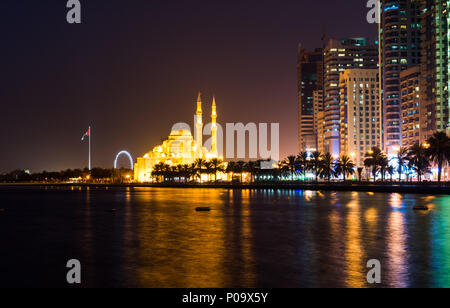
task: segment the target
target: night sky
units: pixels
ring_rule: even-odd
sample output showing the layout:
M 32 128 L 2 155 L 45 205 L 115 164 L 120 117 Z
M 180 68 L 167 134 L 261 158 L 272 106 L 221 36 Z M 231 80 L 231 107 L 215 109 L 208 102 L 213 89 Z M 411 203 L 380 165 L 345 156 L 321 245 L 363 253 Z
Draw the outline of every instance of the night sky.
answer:
M 180 121 L 192 124 L 197 93 L 200 89 L 204 94 L 204 112 L 209 113 L 212 94 L 216 96 L 220 123 L 233 122 L 279 122 L 281 126 L 281 157 L 296 152 L 297 142 L 296 56 L 298 43 L 302 42 L 308 48 L 320 47 L 323 20 L 327 23 L 328 37 L 376 36 L 376 27 L 366 22 L 366 0 L 298 0 L 294 1 L 204 0 L 82 0 L 82 25 L 69 25 L 66 21 L 66 0 L 2 0 L 0 4 L 1 16 L 1 31 L 0 142 L 0 172 L 7 172 L 17 169 L 29 169 L 33 172 L 87 167 L 87 144 L 81 143 L 81 137 L 90 124 L 93 128 L 93 165 L 103 167 L 112 167 L 116 152 L 128 149 L 134 157 L 141 156 L 167 137 L 173 124 Z

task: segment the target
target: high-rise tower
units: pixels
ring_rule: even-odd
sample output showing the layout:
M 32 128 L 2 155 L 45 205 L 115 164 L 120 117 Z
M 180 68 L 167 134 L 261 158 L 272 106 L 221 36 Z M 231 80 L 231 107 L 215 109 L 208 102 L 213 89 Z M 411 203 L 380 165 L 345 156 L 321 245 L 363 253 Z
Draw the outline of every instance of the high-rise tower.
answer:
M 373 147 L 381 147 L 382 142 L 381 133 L 382 114 L 381 110 L 382 106 L 379 97 L 379 69 L 350 69 L 340 74 L 340 154 L 348 155 L 355 163 L 357 167 L 364 167 L 364 162 L 365 154 L 370 151 Z
M 402 117 L 402 147 L 410 148 L 415 144 L 420 141 L 420 107 L 421 103 L 420 96 L 420 79 L 421 77 L 420 66 L 416 66 L 401 72 L 401 95 Z
M 383 90 L 384 140 L 384 150 L 389 154 L 394 154 L 401 145 L 402 134 L 401 113 L 401 72 L 407 69 L 418 65 L 421 61 L 421 48 L 420 35 L 421 21 L 420 0 L 382 0 L 381 21 L 382 71 Z
M 324 127 L 323 146 L 324 152 L 328 152 L 334 156 L 339 158 L 340 152 L 340 92 L 339 85 L 341 73 L 348 69 L 374 69 L 378 68 L 378 49 L 376 45 L 370 43 L 370 40 L 366 38 L 349 38 L 340 40 L 330 40 L 324 51 L 325 71 L 325 79 L 324 104 L 323 108 L 324 112 Z M 367 80 L 361 80 L 362 84 Z M 362 95 L 369 95 L 365 93 Z
M 423 0 L 421 10 L 423 13 L 421 21 L 422 47 L 421 79 L 420 86 L 420 138 L 422 142 L 426 141 L 431 135 L 437 131 L 446 131 L 450 136 L 450 97 L 449 93 L 450 85 L 450 66 L 449 62 L 450 54 L 450 45 L 449 41 L 450 33 L 449 27 L 450 21 L 449 11 L 450 5 L 450 1 L 446 0 Z
M 298 62 L 297 66 L 298 82 L 298 142 L 299 152 L 308 151 L 315 151 L 317 148 L 317 133 L 314 129 L 314 114 L 313 91 L 322 89 L 323 79 L 322 66 L 323 68 L 323 55 L 321 49 L 317 49 L 313 52 L 306 52 L 300 44 L 298 52 Z

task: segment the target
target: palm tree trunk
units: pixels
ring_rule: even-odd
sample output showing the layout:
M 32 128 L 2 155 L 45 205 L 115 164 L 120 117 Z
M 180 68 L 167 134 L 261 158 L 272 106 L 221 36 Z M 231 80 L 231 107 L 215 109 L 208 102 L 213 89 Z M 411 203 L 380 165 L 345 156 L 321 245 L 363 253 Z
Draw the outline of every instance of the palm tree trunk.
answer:
M 438 183 L 441 183 L 442 169 L 443 162 L 440 159 L 438 162 Z

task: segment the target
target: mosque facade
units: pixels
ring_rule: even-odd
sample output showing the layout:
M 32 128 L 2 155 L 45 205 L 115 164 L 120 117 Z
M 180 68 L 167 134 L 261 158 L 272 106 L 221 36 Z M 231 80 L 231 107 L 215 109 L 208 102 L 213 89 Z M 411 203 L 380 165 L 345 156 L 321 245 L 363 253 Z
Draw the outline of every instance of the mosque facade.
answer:
M 134 168 L 134 181 L 143 183 L 152 181 L 152 173 L 156 165 L 163 163 L 170 166 L 187 165 L 191 165 L 198 159 L 210 160 L 219 157 L 217 147 L 217 112 L 215 98 L 213 100 L 211 118 L 211 144 L 210 151 L 203 146 L 203 115 L 201 94 L 199 93 L 197 101 L 197 108 L 195 118 L 194 137 L 189 129 L 183 128 L 174 128 L 171 132 L 169 136 L 162 144 L 155 147 L 143 156 L 138 158 Z

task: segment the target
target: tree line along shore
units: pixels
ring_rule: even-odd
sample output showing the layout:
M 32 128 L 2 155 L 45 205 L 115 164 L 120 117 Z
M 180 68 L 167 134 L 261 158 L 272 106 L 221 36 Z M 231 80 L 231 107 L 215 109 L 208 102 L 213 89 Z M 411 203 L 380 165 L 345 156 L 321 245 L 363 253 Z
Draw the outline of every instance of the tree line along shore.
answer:
M 317 184 L 324 183 L 335 186 L 340 185 L 366 185 L 375 183 L 382 186 L 395 184 L 402 185 L 431 186 L 437 184 L 443 187 L 449 185 L 443 181 L 445 166 L 449 166 L 450 156 L 450 139 L 444 132 L 437 132 L 423 144 L 418 143 L 410 148 L 400 147 L 394 157 L 389 158 L 381 149 L 374 147 L 365 155 L 364 166 L 356 166 L 351 157 L 346 155 L 336 158 L 329 153 L 324 154 L 319 152 L 308 153 L 304 152 L 290 156 L 270 168 L 264 168 L 264 163 L 270 162 L 265 160 L 228 162 L 215 158 L 208 161 L 204 159 L 197 159 L 193 164 L 172 166 L 164 163 L 157 164 L 153 169 L 152 175 L 153 181 L 145 184 L 186 184 L 195 185 L 218 184 L 224 185 L 253 184 L 287 184 Z M 95 168 L 91 170 L 86 169 L 66 170 L 59 172 L 50 172 L 32 173 L 22 170 L 18 170 L 5 174 L 0 174 L 0 183 L 18 183 L 55 184 L 59 183 L 76 184 L 133 184 L 133 171 L 128 169 L 111 169 Z M 433 166 L 437 168 L 437 176 L 433 182 L 427 179 Z M 219 172 L 227 174 L 228 181 L 217 181 Z

